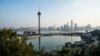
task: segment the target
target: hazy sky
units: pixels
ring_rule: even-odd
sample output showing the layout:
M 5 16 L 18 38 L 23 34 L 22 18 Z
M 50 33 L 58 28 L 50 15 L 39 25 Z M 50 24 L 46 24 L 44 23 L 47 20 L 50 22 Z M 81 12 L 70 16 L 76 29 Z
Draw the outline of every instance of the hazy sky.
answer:
M 41 18 L 41 26 L 45 27 L 53 25 L 61 26 L 59 25 L 67 24 L 68 21 L 70 24 L 70 20 L 72 20 L 80 26 L 85 26 L 83 25 L 91 24 L 93 26 L 100 26 L 100 0 L 0 0 L 0 27 L 19 27 L 23 26 L 28 27 L 37 26 L 38 19 L 37 15 L 38 9 L 39 11 L 39 7 L 40 5 L 40 9 L 42 13 Z

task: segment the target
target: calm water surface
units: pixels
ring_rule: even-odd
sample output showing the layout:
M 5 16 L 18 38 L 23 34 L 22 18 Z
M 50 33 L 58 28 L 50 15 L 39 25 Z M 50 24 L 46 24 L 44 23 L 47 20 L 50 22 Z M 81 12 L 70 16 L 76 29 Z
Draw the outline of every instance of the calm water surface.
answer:
M 74 43 L 76 41 L 80 41 L 80 39 L 81 41 L 80 36 L 61 36 L 57 35 L 59 36 L 44 36 L 40 37 L 40 48 L 43 48 L 43 46 L 45 50 L 57 50 L 57 47 L 61 47 L 61 46 L 65 45 L 66 42 L 70 42 Z M 31 37 L 33 38 L 29 38 L 27 41 L 27 43 L 31 43 L 30 42 L 34 45 L 34 49 L 37 50 L 39 50 L 39 38 L 37 37 Z

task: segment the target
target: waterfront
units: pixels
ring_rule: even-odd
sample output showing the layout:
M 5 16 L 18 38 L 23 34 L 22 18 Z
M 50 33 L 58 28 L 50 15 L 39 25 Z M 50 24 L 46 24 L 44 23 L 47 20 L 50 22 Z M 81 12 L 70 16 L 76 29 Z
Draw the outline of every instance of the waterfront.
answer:
M 39 38 L 40 37 L 28 37 L 27 43 L 30 43 L 31 42 L 33 46 L 34 44 L 34 49 L 37 50 L 39 50 L 39 43 L 40 41 L 40 48 L 44 48 L 46 50 L 55 50 L 59 49 L 64 45 L 66 44 L 64 43 L 70 42 L 74 43 L 76 41 L 81 41 L 81 40 L 80 36 L 62 36 L 56 35 L 58 36 L 41 36 L 39 41 Z

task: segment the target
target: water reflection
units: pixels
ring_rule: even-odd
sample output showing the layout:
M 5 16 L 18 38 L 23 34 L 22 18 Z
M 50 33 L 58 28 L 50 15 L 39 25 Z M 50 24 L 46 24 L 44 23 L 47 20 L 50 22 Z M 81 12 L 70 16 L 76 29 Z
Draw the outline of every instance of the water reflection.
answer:
M 38 37 L 39 41 L 39 51 L 41 48 L 41 37 L 40 36 Z
M 28 37 L 29 39 L 27 40 L 27 43 L 31 42 L 34 45 L 34 48 L 35 50 L 40 50 L 41 48 L 44 48 L 45 50 L 57 50 L 57 47 L 59 47 L 59 48 L 64 45 L 66 42 L 72 42 L 72 43 L 76 41 L 79 41 L 82 40 L 80 39 L 80 36 L 60 36 L 58 35 L 58 36 L 39 36 L 39 37 L 30 37 L 30 38 Z M 60 47 L 59 46 L 60 46 Z

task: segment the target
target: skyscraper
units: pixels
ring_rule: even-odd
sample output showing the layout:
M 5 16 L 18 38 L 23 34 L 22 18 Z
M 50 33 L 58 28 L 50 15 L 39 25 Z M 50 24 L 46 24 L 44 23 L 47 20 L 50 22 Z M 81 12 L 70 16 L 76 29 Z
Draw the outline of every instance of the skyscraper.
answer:
M 67 31 L 67 25 L 65 23 L 64 27 L 64 31 Z
M 78 29 L 78 27 L 76 23 L 74 25 L 74 31 L 77 31 Z
M 70 29 L 69 28 L 69 23 L 67 23 L 67 31 L 68 33 Z
M 71 32 L 73 32 L 73 20 L 71 20 Z

